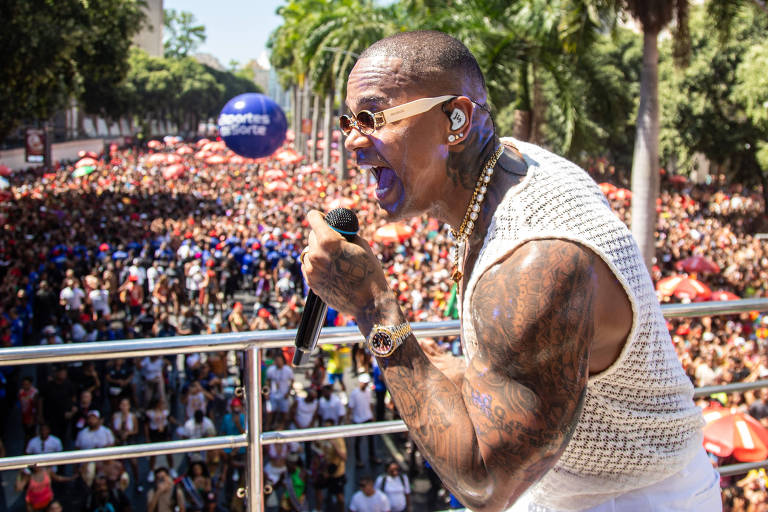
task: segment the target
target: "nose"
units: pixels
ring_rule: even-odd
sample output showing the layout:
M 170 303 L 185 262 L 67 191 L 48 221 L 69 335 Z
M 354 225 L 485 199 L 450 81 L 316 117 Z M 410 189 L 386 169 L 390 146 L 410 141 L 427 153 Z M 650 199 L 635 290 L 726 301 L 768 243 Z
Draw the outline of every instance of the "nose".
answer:
M 345 147 L 348 152 L 352 153 L 359 149 L 362 149 L 370 146 L 371 144 L 369 137 L 361 133 L 357 127 L 353 127 L 349 134 L 346 138 L 344 142 Z

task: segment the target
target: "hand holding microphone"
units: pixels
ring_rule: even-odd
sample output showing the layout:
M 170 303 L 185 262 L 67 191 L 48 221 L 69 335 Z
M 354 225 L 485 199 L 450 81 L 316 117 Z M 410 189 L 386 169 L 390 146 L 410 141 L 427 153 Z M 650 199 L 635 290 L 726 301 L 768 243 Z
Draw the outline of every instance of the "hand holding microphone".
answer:
M 304 309 L 300 321 L 295 341 L 296 349 L 293 360 L 293 366 L 305 364 L 308 360 L 311 353 L 316 347 L 321 328 L 326 318 L 327 306 L 311 289 L 307 295 Z M 359 227 L 357 216 L 351 210 L 344 208 L 337 208 L 325 215 L 325 220 L 330 228 L 342 235 L 347 241 L 352 242 L 357 235 Z M 302 265 L 306 265 L 304 259 L 308 248 L 301 253 Z

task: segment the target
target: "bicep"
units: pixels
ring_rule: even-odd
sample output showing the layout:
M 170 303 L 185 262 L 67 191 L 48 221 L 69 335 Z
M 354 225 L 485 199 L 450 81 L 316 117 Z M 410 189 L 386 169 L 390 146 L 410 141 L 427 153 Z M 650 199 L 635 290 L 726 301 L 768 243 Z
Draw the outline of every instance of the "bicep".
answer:
M 478 339 L 477 353 L 469 363 L 462 388 L 463 396 L 474 426 L 483 460 L 492 467 L 512 468 L 531 483 L 553 465 L 566 445 L 579 414 L 587 384 L 589 347 L 593 336 L 593 304 L 595 284 L 593 253 L 577 244 L 558 240 L 543 240 L 525 244 L 481 277 L 473 297 L 471 312 Z

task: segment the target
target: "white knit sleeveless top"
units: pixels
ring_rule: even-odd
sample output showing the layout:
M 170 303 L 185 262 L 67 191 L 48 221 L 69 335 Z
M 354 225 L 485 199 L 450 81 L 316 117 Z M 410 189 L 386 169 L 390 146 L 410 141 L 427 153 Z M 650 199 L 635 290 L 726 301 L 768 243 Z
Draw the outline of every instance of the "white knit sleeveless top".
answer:
M 516 186 L 511 188 L 496 209 L 462 300 L 462 343 L 467 359 L 476 353 L 477 339 L 470 317 L 466 317 L 477 280 L 488 269 L 523 243 L 537 239 L 558 239 L 571 240 L 589 248 L 605 261 L 627 293 L 633 310 L 633 324 L 628 340 L 616 361 L 604 371 L 589 378 L 584 406 L 573 436 L 557 464 L 529 490 L 538 510 L 579 510 L 593 506 L 628 491 L 649 485 L 681 470 L 702 447 L 702 416 L 692 399 L 693 387 L 678 361 L 650 278 L 635 242 L 626 226 L 615 216 L 597 185 L 584 171 L 572 163 L 536 146 L 509 139 L 521 150 L 528 165 L 527 176 Z

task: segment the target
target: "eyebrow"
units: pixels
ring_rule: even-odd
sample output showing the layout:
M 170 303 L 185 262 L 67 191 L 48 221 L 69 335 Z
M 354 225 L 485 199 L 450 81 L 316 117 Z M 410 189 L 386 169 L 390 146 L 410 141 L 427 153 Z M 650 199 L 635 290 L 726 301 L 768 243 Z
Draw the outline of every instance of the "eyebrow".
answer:
M 390 101 L 390 97 L 375 95 L 370 96 L 366 96 L 359 98 L 358 103 L 358 107 L 363 107 L 358 112 L 367 108 L 375 108 L 379 109 Z

